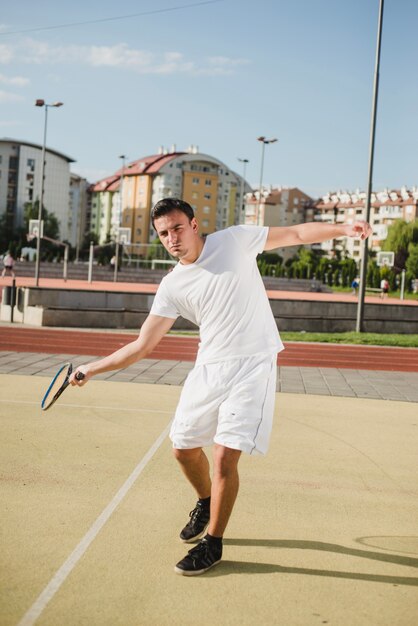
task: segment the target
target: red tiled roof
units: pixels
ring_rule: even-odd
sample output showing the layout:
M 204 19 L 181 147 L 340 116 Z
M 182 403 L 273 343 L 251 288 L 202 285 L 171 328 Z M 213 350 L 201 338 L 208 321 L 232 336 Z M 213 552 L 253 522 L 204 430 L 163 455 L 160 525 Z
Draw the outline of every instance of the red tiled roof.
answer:
M 123 170 L 123 175 L 126 176 L 144 174 L 155 174 L 167 163 L 174 159 L 188 153 L 182 152 L 172 152 L 174 153 L 153 155 L 145 157 L 127 164 Z M 115 191 L 119 189 L 122 172 L 122 167 L 113 174 L 92 184 L 91 191 L 97 192 L 110 191 Z
M 123 171 L 124 176 L 143 174 L 151 174 L 156 173 L 167 163 L 181 155 L 186 154 L 185 152 L 174 152 L 167 154 L 162 154 L 147 156 L 126 165 Z M 122 173 L 122 167 L 114 174 L 120 177 Z
M 97 192 L 101 192 L 110 190 L 109 187 L 113 185 L 116 182 L 118 182 L 120 177 L 116 175 L 112 175 L 101 180 L 92 185 L 92 191 Z

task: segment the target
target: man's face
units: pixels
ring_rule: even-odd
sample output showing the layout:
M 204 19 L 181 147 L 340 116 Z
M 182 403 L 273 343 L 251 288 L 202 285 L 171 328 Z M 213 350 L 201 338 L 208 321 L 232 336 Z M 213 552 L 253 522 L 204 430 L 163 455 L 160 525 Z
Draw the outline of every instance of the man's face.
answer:
M 190 222 L 188 217 L 182 211 L 174 210 L 168 214 L 154 220 L 154 226 L 157 232 L 161 242 L 166 249 L 173 257 L 190 263 L 194 262 L 199 254 L 201 241 L 198 232 L 198 227 L 195 217 Z

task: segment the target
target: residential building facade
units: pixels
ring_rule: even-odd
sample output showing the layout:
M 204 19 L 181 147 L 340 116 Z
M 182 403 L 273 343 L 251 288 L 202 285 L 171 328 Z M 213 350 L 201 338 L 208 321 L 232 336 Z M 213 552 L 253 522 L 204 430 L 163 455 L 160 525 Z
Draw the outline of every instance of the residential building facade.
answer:
M 26 203 L 33 203 L 40 198 L 42 169 L 42 145 L 8 138 L 0 139 L 0 214 L 6 214 L 10 224 L 16 228 L 24 226 L 24 211 Z M 71 157 L 46 147 L 45 156 L 44 187 L 43 206 L 57 217 L 60 227 L 60 239 L 69 240 L 70 232 L 68 222 L 70 183 L 70 164 L 75 161 Z
M 69 208 L 67 222 L 68 240 L 78 251 L 83 241 L 84 235 L 89 231 L 88 224 L 88 220 L 91 213 L 91 198 L 90 185 L 86 179 L 74 173 L 70 173 Z
M 245 224 L 251 225 L 272 226 L 290 226 L 314 220 L 313 199 L 298 188 L 276 187 L 263 187 L 261 194 L 259 189 L 253 193 L 247 194 L 245 204 Z M 284 261 L 292 257 L 295 253 L 295 248 L 280 248 L 274 251 L 282 257 Z
M 387 189 L 371 193 L 370 221 L 373 231 L 368 243 L 374 252 L 380 251 L 383 243 L 387 236 L 389 226 L 397 219 L 402 219 L 408 222 L 415 220 L 418 215 L 418 187 L 410 189 L 403 187 L 398 190 L 391 190 Z M 315 220 L 330 223 L 351 223 L 356 220 L 365 218 L 366 192 L 357 190 L 356 192 L 336 192 L 328 193 L 314 204 Z M 360 240 L 351 238 L 339 238 L 334 240 L 315 245 L 313 248 L 322 250 L 329 256 L 333 256 L 338 252 L 359 261 L 360 257 L 361 244 Z
M 116 175 L 112 175 L 94 184 L 90 187 L 91 193 L 91 206 L 90 219 L 87 225 L 87 230 L 97 235 L 99 242 L 103 243 L 109 239 L 111 235 L 112 225 L 112 217 L 116 211 L 115 207 L 119 210 L 119 197 L 120 177 Z
M 128 164 L 113 175 L 95 184 L 93 188 L 92 209 L 92 228 L 99 236 L 100 243 L 104 242 L 109 235 L 113 238 L 118 227 L 129 228 L 131 232 L 131 244 L 145 244 L 154 239 L 156 234 L 150 221 L 150 209 L 161 199 L 167 197 L 178 197 L 188 202 L 193 208 L 203 234 L 208 234 L 238 222 L 242 206 L 241 187 L 247 194 L 251 189 L 247 182 L 216 158 L 200 153 L 195 145 L 184 152 L 177 152 L 174 145 L 170 151 L 160 147 L 158 154 L 139 159 Z

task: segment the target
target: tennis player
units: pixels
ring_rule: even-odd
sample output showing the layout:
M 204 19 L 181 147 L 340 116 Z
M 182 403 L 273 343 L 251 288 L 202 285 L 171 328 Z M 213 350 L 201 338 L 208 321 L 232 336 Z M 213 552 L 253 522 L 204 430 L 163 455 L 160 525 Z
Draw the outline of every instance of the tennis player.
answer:
M 287 227 L 265 227 L 237 225 L 202 238 L 192 207 L 182 200 L 170 198 L 159 201 L 152 209 L 151 218 L 161 242 L 169 253 L 179 261 L 172 271 L 164 277 L 158 289 L 149 315 L 143 325 L 138 338 L 107 357 L 78 368 L 71 376 L 70 384 L 82 386 L 94 375 L 128 366 L 148 356 L 180 315 L 200 327 L 200 342 L 195 367 L 189 374 L 183 387 L 170 432 L 175 457 L 198 497 L 196 505 L 189 515 L 190 519 L 181 532 L 180 539 L 186 543 L 198 542 L 175 567 L 176 573 L 189 576 L 203 574 L 222 559 L 222 539 L 236 499 L 239 485 L 238 464 L 242 452 L 253 455 L 265 455 L 268 448 L 275 402 L 277 354 L 283 347 L 256 262 L 256 256 L 264 250 L 315 243 L 344 236 L 364 239 L 371 234 L 371 226 L 362 220 L 351 224 L 326 224 L 313 222 Z M 213 445 L 213 471 L 210 477 L 208 458 L 202 448 Z M 84 380 L 76 381 L 75 374 L 80 370 L 85 376 Z

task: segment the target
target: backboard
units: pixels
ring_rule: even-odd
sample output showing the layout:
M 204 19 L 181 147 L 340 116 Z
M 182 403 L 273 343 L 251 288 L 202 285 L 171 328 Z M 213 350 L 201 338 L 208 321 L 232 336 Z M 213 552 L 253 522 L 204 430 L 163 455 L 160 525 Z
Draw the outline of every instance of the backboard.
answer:
M 35 219 L 30 219 L 29 222 L 29 228 L 27 237 L 29 240 L 32 239 L 37 238 L 39 234 L 39 220 Z M 44 222 L 45 221 L 41 220 L 41 230 L 40 234 L 41 238 L 43 237 L 44 233 Z
M 383 251 L 381 251 L 377 253 L 377 259 L 376 259 L 378 267 L 393 267 L 394 263 L 395 253 L 391 251 L 389 252 Z
M 116 230 L 118 230 L 118 235 L 119 243 L 125 244 L 130 244 L 131 242 L 131 228 L 120 227 Z

